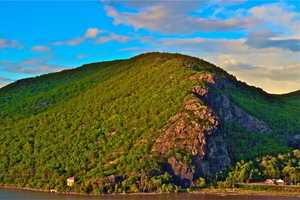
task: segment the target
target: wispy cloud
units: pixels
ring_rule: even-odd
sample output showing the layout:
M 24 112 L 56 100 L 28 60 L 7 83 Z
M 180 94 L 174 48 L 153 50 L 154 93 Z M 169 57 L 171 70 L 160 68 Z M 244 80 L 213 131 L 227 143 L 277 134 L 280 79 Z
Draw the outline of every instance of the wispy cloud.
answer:
M 267 49 L 255 49 L 244 44 L 238 47 L 234 47 L 235 50 L 224 52 L 217 52 L 206 55 L 207 59 L 221 66 L 241 79 L 249 83 L 263 88 L 267 91 L 273 93 L 286 93 L 291 91 L 298 90 L 300 85 L 300 53 L 298 52 L 289 51 L 282 49 L 271 48 Z
M 117 34 L 112 32 L 101 30 L 97 28 L 90 28 L 86 30 L 86 31 L 83 35 L 79 37 L 66 40 L 62 41 L 56 41 L 51 43 L 51 45 L 58 46 L 75 46 L 79 45 L 88 40 L 89 40 L 95 43 L 96 44 L 101 44 L 109 42 L 114 41 L 122 43 L 129 41 L 130 39 L 128 36 L 122 35 Z
M 123 35 L 119 35 L 114 33 L 109 33 L 108 35 L 104 35 L 100 37 L 99 36 L 96 40 L 96 44 L 97 43 L 99 44 L 108 42 L 113 41 L 119 42 L 122 43 L 127 42 L 131 39 L 128 37 Z
M 211 0 L 211 3 L 216 4 L 241 4 L 246 2 L 248 0 Z
M 272 4 L 265 4 L 258 6 L 253 7 L 248 10 L 248 13 L 252 16 L 250 17 L 255 18 L 260 22 L 259 24 L 259 28 L 264 30 L 266 29 L 270 30 L 271 29 L 276 32 L 280 33 L 280 34 L 292 36 L 296 34 L 300 33 L 300 31 L 298 27 L 300 26 L 300 13 L 295 11 L 294 12 L 294 7 L 288 5 L 283 3 L 274 3 Z
M 78 37 L 80 38 L 76 38 L 60 41 L 56 41 L 51 43 L 51 45 L 58 46 L 75 46 L 80 45 L 84 40 L 85 42 L 85 38 L 83 37 Z
M 300 51 L 300 38 L 294 39 L 288 39 L 277 37 L 276 38 L 276 34 L 263 32 L 258 32 L 254 33 L 251 33 L 248 37 L 247 41 L 245 42 L 250 46 L 256 48 L 279 48 L 288 50 L 293 51 Z
M 75 38 L 59 41 L 52 42 L 51 45 L 58 46 L 75 46 L 79 45 L 89 39 L 92 39 L 96 37 L 102 30 L 101 30 L 97 28 L 88 28 L 83 35 Z
M 231 52 L 238 49 L 239 53 L 241 49 L 240 47 L 244 44 L 245 39 L 216 39 L 212 39 L 197 37 L 189 38 L 167 38 L 161 39 L 157 41 L 157 45 L 163 45 L 167 47 L 174 48 L 178 50 L 182 49 L 183 50 L 199 51 L 199 54 L 201 49 L 201 52 L 209 53 L 213 53 L 218 52 L 218 53 L 231 51 L 229 52 Z
M 143 7 L 139 7 L 139 10 L 136 12 L 122 12 L 118 10 L 113 6 L 109 5 L 106 6 L 106 11 L 107 15 L 113 18 L 115 25 L 124 24 L 132 26 L 136 29 L 146 29 L 163 33 L 173 34 L 184 33 L 207 32 L 212 32 L 217 31 L 222 32 L 231 31 L 235 31 L 243 29 L 252 24 L 256 22 L 251 18 L 241 18 L 243 19 L 236 18 L 220 19 L 199 17 L 188 15 L 188 13 L 200 7 L 202 4 L 189 1 L 187 2 L 181 1 L 173 3 L 167 1 L 165 2 L 156 3 Z
M 234 65 L 228 63 L 228 67 L 225 67 L 227 70 L 236 75 L 240 79 L 245 80 L 250 84 L 264 88 L 267 91 L 273 93 L 286 93 L 292 91 L 299 90 L 300 78 L 300 65 L 297 64 L 290 66 L 271 68 L 267 66 L 258 66 L 244 67 L 242 63 L 237 63 Z
M 26 59 L 19 62 L 4 61 L 0 61 L 1 68 L 6 71 L 16 73 L 27 74 L 36 75 L 41 74 L 58 71 L 63 69 L 63 68 L 53 64 L 49 64 L 49 63 L 48 59 L 38 58 L 33 58 L 31 59 Z
M 230 15 L 227 15 L 226 5 L 238 4 L 246 2 L 243 0 L 233 0 L 229 1 L 217 0 L 211 1 L 202 1 L 201 3 L 192 1 L 184 2 L 181 1 L 173 3 L 169 1 L 125 2 L 124 5 L 136 8 L 132 12 L 118 10 L 116 6 L 112 3 L 106 6 L 106 12 L 108 16 L 112 17 L 115 25 L 124 24 L 134 27 L 136 29 L 146 29 L 152 31 L 156 31 L 160 33 L 175 34 L 190 34 L 198 32 L 207 32 L 220 33 L 228 31 L 235 32 L 240 32 L 248 33 L 248 45 L 258 48 L 278 48 L 287 49 L 293 51 L 298 51 L 300 46 L 300 13 L 294 11 L 292 7 L 282 3 L 265 4 L 247 9 L 238 9 L 230 12 Z M 190 15 L 191 12 L 195 12 L 200 8 L 204 8 L 209 5 L 213 6 L 214 10 L 218 10 L 223 13 L 223 17 L 217 18 L 213 12 L 210 16 L 202 17 L 198 15 Z M 272 32 L 274 35 L 266 35 L 265 32 Z M 270 36 L 277 36 L 275 38 Z
M 31 49 L 32 51 L 37 52 L 49 52 L 50 50 L 51 49 L 47 46 L 43 45 L 35 45 L 37 46 L 33 46 Z
M 12 40 L 0 38 L 0 48 L 20 48 L 21 46 L 21 44 L 15 40 Z

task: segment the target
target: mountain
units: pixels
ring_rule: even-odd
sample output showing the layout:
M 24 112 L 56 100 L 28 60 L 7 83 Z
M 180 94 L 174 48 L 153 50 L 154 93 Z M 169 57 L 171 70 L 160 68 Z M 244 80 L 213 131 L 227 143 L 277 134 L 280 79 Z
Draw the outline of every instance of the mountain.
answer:
M 122 191 L 152 191 L 162 187 L 166 190 L 175 187 L 188 188 L 197 180 L 216 181 L 240 160 L 252 160 L 258 157 L 290 152 L 294 148 L 299 148 L 296 139 L 300 140 L 300 91 L 283 95 L 275 95 L 269 94 L 258 88 L 247 85 L 218 67 L 201 59 L 180 54 L 160 53 L 145 53 L 129 59 L 88 64 L 78 68 L 17 81 L 0 89 L 0 183 L 37 188 L 49 189 L 54 188 L 60 191 L 103 192 Z M 66 179 L 75 176 L 75 187 L 67 187 Z

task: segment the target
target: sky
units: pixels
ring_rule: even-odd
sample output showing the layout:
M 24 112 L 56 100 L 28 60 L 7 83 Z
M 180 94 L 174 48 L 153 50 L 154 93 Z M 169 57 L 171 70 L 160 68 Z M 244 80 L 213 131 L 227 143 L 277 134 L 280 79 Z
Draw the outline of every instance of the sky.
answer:
M 81 0 L 0 0 L 0 87 L 19 79 L 37 76 L 43 74 L 81 66 L 82 64 L 107 60 L 127 58 L 146 52 L 158 51 L 165 52 L 176 52 L 199 57 L 215 64 L 235 75 L 238 79 L 261 88 L 270 93 L 287 93 L 300 89 L 300 1 L 296 0 L 285 1 L 259 0 L 166 0 L 162 1 L 154 0 L 135 0 L 131 1 L 119 0 Z

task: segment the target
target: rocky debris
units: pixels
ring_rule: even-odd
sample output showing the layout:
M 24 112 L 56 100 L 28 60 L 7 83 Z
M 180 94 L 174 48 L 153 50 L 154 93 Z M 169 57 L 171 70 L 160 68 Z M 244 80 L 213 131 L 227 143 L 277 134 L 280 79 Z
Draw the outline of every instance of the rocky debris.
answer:
M 288 138 L 288 146 L 293 148 L 300 149 L 300 134 L 296 135 L 293 135 Z
M 200 176 L 206 177 L 210 177 L 211 175 L 224 170 L 228 168 L 231 163 L 227 149 L 219 128 L 219 123 L 217 118 L 211 109 L 206 106 L 196 97 L 193 97 L 184 103 L 183 110 L 170 119 L 169 123 L 162 131 L 162 133 L 156 141 L 153 147 L 153 151 L 157 152 L 162 156 L 166 156 L 171 151 L 175 149 L 183 150 L 192 156 L 192 166 L 189 166 L 178 160 L 174 157 L 168 158 L 168 166 L 169 164 L 168 172 L 176 177 L 177 183 L 184 187 L 186 187 L 196 178 Z M 192 171 L 193 165 L 196 170 Z
M 175 115 L 170 121 L 169 125 L 163 130 L 163 134 L 157 139 L 154 145 L 153 149 L 161 154 L 165 154 L 173 149 L 181 149 L 191 153 L 193 156 L 197 155 L 203 157 L 205 153 L 206 135 L 210 135 L 212 132 L 212 130 L 216 128 L 218 124 L 217 120 L 210 109 L 205 106 L 201 105 L 200 101 L 195 98 L 193 98 L 185 102 L 184 106 L 184 110 Z
M 208 91 L 207 89 L 200 86 L 194 86 L 192 89 L 192 93 L 196 94 L 200 96 L 204 96 L 207 95 Z
M 211 84 L 215 84 L 215 82 L 214 78 L 212 74 L 207 72 L 202 72 L 204 73 L 197 73 L 190 77 L 190 80 L 198 80 L 198 81 L 207 83 Z

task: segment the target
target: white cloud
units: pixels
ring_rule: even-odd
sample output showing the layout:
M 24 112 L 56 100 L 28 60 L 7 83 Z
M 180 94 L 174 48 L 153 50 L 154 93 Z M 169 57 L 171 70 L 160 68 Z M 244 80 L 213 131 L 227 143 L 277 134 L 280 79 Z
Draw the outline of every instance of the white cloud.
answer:
M 268 66 L 257 67 L 253 66 L 247 67 L 242 67 L 244 63 L 239 63 L 238 61 L 234 61 L 237 63 L 223 63 L 228 66 L 224 68 L 230 72 L 237 76 L 239 79 L 243 80 L 252 85 L 258 86 L 271 93 L 275 93 L 279 94 L 286 93 L 293 91 L 299 90 L 300 80 L 300 65 L 298 65 L 283 67 L 272 68 Z
M 103 32 L 97 28 L 90 28 L 88 29 L 87 30 L 85 34 L 85 37 L 88 38 L 94 38 L 101 32 Z
M 267 4 L 259 6 L 254 7 L 249 10 L 250 15 L 260 21 L 260 25 L 269 28 L 272 26 L 273 31 L 274 29 L 282 34 L 286 34 L 290 35 L 296 33 L 294 32 L 300 33 L 300 31 L 298 27 L 300 26 L 300 20 L 299 18 L 300 16 L 298 12 L 293 11 L 293 8 L 282 3 L 277 3 L 273 4 Z
M 253 23 L 252 18 L 241 18 L 243 19 L 235 18 L 222 19 L 210 18 L 205 18 L 193 16 L 188 15 L 188 13 L 201 7 L 202 4 L 191 1 L 186 2 L 180 1 L 173 4 L 167 1 L 168 2 L 151 3 L 153 4 L 148 3 L 147 6 L 139 7 L 138 12 L 123 12 L 119 11 L 114 7 L 110 5 L 106 5 L 106 11 L 107 15 L 113 18 L 115 25 L 124 24 L 132 26 L 136 29 L 140 29 L 142 28 L 154 31 L 171 34 L 182 33 L 207 32 L 212 32 L 217 31 L 221 32 L 241 30 Z
M 137 29 L 147 29 L 151 31 L 156 31 L 161 33 L 176 34 L 189 34 L 197 32 L 219 32 L 233 31 L 235 32 L 244 31 L 249 34 L 249 45 L 253 43 L 252 47 L 261 48 L 269 48 L 271 47 L 287 49 L 292 51 L 296 51 L 300 50 L 300 16 L 299 12 L 294 11 L 294 8 L 283 3 L 279 3 L 265 4 L 247 9 L 228 10 L 226 6 L 244 3 L 244 0 L 215 0 L 211 1 L 202 1 L 202 3 L 192 1 L 184 2 L 181 1 L 173 3 L 169 1 L 143 1 L 123 2 L 123 5 L 135 8 L 132 12 L 120 11 L 112 4 L 106 6 L 106 12 L 108 16 L 112 17 L 115 25 L 124 24 L 129 25 Z M 213 12 L 209 17 L 202 17 L 195 15 L 190 15 L 190 13 L 200 8 L 205 9 L 205 6 L 210 6 L 219 13 Z M 253 37 L 266 32 L 272 33 L 272 38 L 266 35 L 262 37 Z M 222 18 L 215 17 L 221 12 Z
M 112 4 L 106 6 L 106 11 L 108 16 L 112 17 L 115 25 L 123 24 L 131 26 L 135 29 L 145 29 L 158 32 L 162 34 L 161 39 L 140 39 L 146 46 L 161 51 L 172 51 L 191 54 L 207 59 L 226 69 L 248 83 L 261 87 L 272 93 L 283 93 L 295 90 L 300 89 L 300 13 L 291 6 L 281 3 L 265 4 L 246 9 L 242 8 L 238 9 L 228 10 L 227 8 L 240 3 L 244 3 L 243 0 L 234 0 L 230 1 L 218 0 L 214 0 L 204 4 L 198 4 L 194 2 L 177 2 L 171 5 L 169 1 L 154 1 L 128 3 L 126 2 L 122 5 L 131 7 L 130 12 L 122 10 Z M 240 38 L 226 38 L 226 33 L 224 38 L 211 38 L 188 36 L 192 33 L 203 32 L 217 32 L 220 36 L 221 32 L 232 31 L 236 33 L 242 33 Z M 207 6 L 213 9 L 217 8 L 217 12 L 212 12 L 210 16 L 204 18 L 191 13 L 195 12 L 200 13 L 203 6 Z M 166 37 L 173 33 L 176 36 Z
M 243 53 L 234 53 L 238 51 L 223 53 L 215 53 L 207 56 L 207 59 L 213 62 L 222 67 L 229 72 L 234 74 L 240 79 L 248 83 L 262 88 L 267 91 L 271 93 L 286 93 L 300 89 L 300 52 L 293 52 L 285 50 L 272 48 L 268 49 L 264 49 L 258 50 L 250 48 L 245 45 L 244 48 Z

